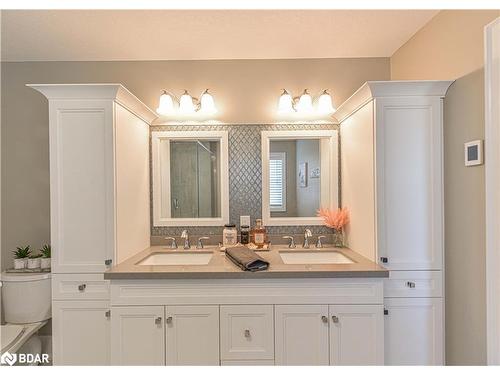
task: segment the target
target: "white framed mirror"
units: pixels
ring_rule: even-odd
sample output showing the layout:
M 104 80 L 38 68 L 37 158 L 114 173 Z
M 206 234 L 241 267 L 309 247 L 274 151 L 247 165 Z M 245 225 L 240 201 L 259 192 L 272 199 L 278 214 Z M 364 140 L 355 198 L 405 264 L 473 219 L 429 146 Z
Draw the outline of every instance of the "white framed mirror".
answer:
M 262 217 L 265 225 L 323 225 L 323 220 L 317 217 L 316 213 L 319 208 L 337 209 L 339 205 L 338 188 L 339 183 L 338 162 L 338 130 L 299 130 L 297 131 L 265 131 L 261 132 L 262 156 Z
M 152 133 L 153 202 L 153 221 L 155 226 L 221 226 L 227 223 L 229 219 L 228 147 L 228 131 L 163 131 Z

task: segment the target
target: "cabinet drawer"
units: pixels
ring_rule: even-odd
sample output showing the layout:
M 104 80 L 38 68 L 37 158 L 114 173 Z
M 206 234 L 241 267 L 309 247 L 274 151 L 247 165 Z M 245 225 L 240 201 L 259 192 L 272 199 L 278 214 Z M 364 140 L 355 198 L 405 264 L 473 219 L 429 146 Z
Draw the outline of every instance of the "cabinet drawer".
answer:
M 273 305 L 225 305 L 220 307 L 221 343 L 221 360 L 274 360 L 274 332 Z
M 274 360 L 233 360 L 229 361 L 221 361 L 221 365 L 224 366 L 274 366 Z
M 442 271 L 390 271 L 390 275 L 389 278 L 384 280 L 384 297 L 442 297 Z
M 109 300 L 109 281 L 104 279 L 102 274 L 54 274 L 52 277 L 52 298 L 55 300 Z

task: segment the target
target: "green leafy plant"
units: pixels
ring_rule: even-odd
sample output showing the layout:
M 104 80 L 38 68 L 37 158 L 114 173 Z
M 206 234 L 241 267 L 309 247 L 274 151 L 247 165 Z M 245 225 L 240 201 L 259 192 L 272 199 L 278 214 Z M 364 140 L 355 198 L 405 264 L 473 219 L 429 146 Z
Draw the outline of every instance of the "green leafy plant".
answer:
M 31 250 L 29 245 L 25 247 L 17 247 L 15 251 L 13 251 L 15 259 L 23 259 L 29 257 L 31 254 Z
M 51 246 L 47 244 L 46 244 L 39 250 L 42 255 L 43 258 L 51 258 Z

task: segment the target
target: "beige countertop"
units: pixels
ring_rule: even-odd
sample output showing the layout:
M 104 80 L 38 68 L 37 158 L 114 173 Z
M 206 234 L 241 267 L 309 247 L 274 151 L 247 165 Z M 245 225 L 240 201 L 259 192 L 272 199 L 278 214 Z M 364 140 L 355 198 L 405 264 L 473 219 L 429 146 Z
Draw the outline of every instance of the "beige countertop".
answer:
M 208 246 L 202 250 L 192 249 L 188 251 L 213 251 L 214 254 L 209 263 L 205 265 L 140 265 L 136 264 L 154 253 L 187 252 L 182 249 L 172 250 L 165 246 L 152 246 L 119 264 L 104 273 L 104 279 L 225 279 L 254 279 L 277 278 L 355 278 L 359 277 L 370 278 L 383 278 L 389 276 L 389 271 L 348 248 L 336 248 L 326 247 L 322 249 L 304 249 L 300 248 L 290 249 L 280 246 L 267 251 L 257 251 L 259 255 L 270 263 L 269 269 L 263 271 L 253 272 L 243 271 L 225 256 L 225 252 L 220 251 L 218 247 Z M 337 251 L 353 261 L 353 263 L 339 264 L 284 264 L 279 253 L 284 250 L 289 251 Z

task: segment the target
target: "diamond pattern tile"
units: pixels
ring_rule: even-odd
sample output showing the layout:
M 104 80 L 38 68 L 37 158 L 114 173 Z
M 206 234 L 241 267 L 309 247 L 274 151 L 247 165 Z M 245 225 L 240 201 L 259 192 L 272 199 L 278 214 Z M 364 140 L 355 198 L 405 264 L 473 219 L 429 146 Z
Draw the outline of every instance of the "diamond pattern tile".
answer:
M 158 126 L 152 127 L 150 131 L 206 131 L 227 130 L 229 143 L 229 190 L 230 196 L 229 200 L 230 218 L 231 222 L 239 225 L 239 215 L 250 215 L 252 222 L 261 217 L 262 197 L 261 198 L 262 180 L 261 155 L 261 143 L 260 132 L 267 130 L 324 130 L 337 129 L 336 125 L 323 124 L 319 125 L 307 124 L 301 125 L 278 124 L 274 125 L 184 125 Z M 222 227 L 159 227 L 151 226 L 151 236 L 165 236 L 180 235 L 183 229 L 188 229 L 193 235 L 213 235 L 222 234 Z M 268 233 L 276 235 L 285 234 L 299 234 L 304 232 L 305 226 L 276 226 L 267 228 Z M 332 230 L 323 226 L 308 226 L 314 234 L 330 234 Z M 152 191 L 151 193 L 151 213 L 152 211 Z

